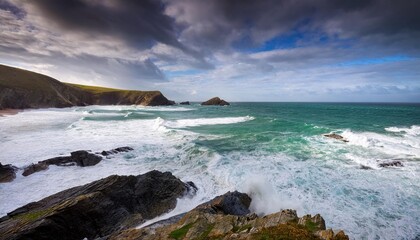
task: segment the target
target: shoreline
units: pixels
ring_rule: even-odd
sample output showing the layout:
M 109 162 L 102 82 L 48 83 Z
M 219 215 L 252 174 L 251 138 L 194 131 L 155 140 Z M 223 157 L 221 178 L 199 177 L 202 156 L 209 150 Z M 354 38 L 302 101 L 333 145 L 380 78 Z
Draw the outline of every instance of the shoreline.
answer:
M 21 109 L 3 109 L 1 110 L 0 111 L 0 117 L 4 117 L 8 115 L 15 115 L 19 113 L 19 112 L 23 112 L 25 110 Z

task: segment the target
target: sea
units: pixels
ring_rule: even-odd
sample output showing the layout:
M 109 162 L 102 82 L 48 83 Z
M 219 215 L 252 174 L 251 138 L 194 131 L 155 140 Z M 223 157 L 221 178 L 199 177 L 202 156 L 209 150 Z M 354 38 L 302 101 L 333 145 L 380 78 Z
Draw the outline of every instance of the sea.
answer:
M 296 209 L 299 216 L 321 213 L 328 228 L 342 229 L 353 239 L 420 239 L 420 104 L 338 103 L 233 103 L 229 106 L 202 106 L 198 103 L 160 107 L 124 106 L 96 106 L 26 110 L 16 115 L 0 117 L 0 163 L 11 164 L 21 168 L 45 159 L 65 155 L 77 150 L 89 150 L 99 152 L 125 146 L 133 147 L 133 151 L 112 155 L 93 167 L 66 167 L 52 166 L 47 170 L 23 178 L 21 169 L 13 182 L 0 184 L 0 217 L 29 202 L 39 200 L 54 193 L 112 175 L 138 175 L 152 170 L 169 171 L 184 181 L 192 181 L 199 187 L 195 197 L 187 196 L 178 200 L 177 207 L 172 211 L 148 222 L 157 221 L 189 210 L 200 204 L 226 192 L 236 190 L 247 193 L 252 197 L 251 210 L 260 215 L 270 214 L 285 209 Z M 400 161 L 404 166 L 380 167 L 381 162 Z M 347 142 L 325 137 L 329 132 L 341 135 Z

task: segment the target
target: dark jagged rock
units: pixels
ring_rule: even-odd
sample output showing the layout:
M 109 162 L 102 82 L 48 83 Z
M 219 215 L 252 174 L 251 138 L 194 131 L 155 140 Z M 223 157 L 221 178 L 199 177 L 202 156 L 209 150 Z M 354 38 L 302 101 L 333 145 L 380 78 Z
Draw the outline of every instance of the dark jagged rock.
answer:
M 401 161 L 396 160 L 394 161 L 390 161 L 379 163 L 379 167 L 387 168 L 388 167 L 402 167 L 404 166 Z
M 45 163 L 40 163 L 36 164 L 32 164 L 24 169 L 23 173 L 22 174 L 23 176 L 27 176 L 33 174 L 33 173 L 41 171 L 46 170 L 49 168 L 49 165 Z
M 13 166 L 9 164 L 5 165 L 2 165 L 0 162 L 0 183 L 10 182 L 14 180 L 16 177 L 16 175 L 17 167 Z
M 5 217 L 0 220 L 0 239 L 80 239 L 86 238 L 91 239 L 104 237 L 114 232 L 139 225 L 148 219 L 154 218 L 176 207 L 177 198 L 181 197 L 187 193 L 188 186 L 168 172 L 151 171 L 145 174 L 136 176 L 118 176 L 114 175 L 88 184 L 63 191 L 38 201 L 26 205 L 11 212 Z
M 331 229 L 325 230 L 325 220 L 318 214 L 313 217 L 310 215 L 306 215 L 301 218 L 298 217 L 296 211 L 288 209 L 272 214 L 263 217 L 259 217 L 255 214 L 249 214 L 243 215 L 242 213 L 249 212 L 248 207 L 251 200 L 246 194 L 235 192 L 229 192 L 199 206 L 187 213 L 182 215 L 178 215 L 169 219 L 160 221 L 140 229 L 129 229 L 113 234 L 109 239 L 136 239 L 149 240 L 172 239 L 182 240 L 191 239 L 301 239 L 349 240 L 348 236 L 341 231 L 335 233 Z M 241 209 L 240 215 L 232 215 L 228 212 L 235 212 L 227 209 L 237 209 Z M 245 207 L 248 211 L 241 211 Z
M 214 214 L 226 214 L 242 216 L 250 213 L 249 207 L 251 202 L 251 198 L 246 194 L 235 191 L 236 192 L 229 192 L 223 195 L 219 196 L 208 202 L 200 205 L 195 209 Z
M 335 133 L 330 133 L 332 134 L 324 134 L 325 137 L 331 138 L 342 141 L 343 142 L 350 142 L 342 136 Z
M 123 152 L 128 152 L 134 150 L 133 148 L 129 147 L 118 147 L 120 148 L 116 148 L 108 151 L 103 151 L 102 150 L 101 155 L 106 156 L 107 156 Z
M 49 165 L 64 166 L 72 166 L 76 165 L 82 167 L 93 166 L 97 164 L 102 160 L 102 156 L 97 155 L 85 150 L 73 151 L 70 156 L 64 156 L 56 157 L 41 161 L 35 164 L 31 164 L 31 165 L 24 168 L 23 176 L 27 176 L 40 171 L 47 170 Z M 104 156 L 108 156 L 114 154 L 131 151 L 135 149 L 128 147 L 120 147 L 107 151 L 102 151 L 100 154 Z
M 88 152 L 83 150 L 81 150 L 79 151 L 71 152 L 71 158 L 76 164 L 78 166 L 84 167 L 89 166 L 93 166 L 99 163 L 102 159 L 102 157 Z
M 52 158 L 46 160 L 40 161 L 36 164 L 32 164 L 24 169 L 23 176 L 27 176 L 40 171 L 47 170 L 49 165 L 64 166 L 72 166 L 76 165 L 82 167 L 93 166 L 99 163 L 102 159 L 102 157 L 89 152 L 87 151 L 81 150 L 79 151 L 71 152 L 71 156 L 64 156 Z
M 230 105 L 229 103 L 224 100 L 220 99 L 219 97 L 215 97 L 210 99 L 209 100 L 202 103 L 200 104 L 203 105 L 217 105 L 221 106 Z
M 180 102 L 180 105 L 190 105 L 190 102 L 188 101 L 184 101 L 186 102 Z

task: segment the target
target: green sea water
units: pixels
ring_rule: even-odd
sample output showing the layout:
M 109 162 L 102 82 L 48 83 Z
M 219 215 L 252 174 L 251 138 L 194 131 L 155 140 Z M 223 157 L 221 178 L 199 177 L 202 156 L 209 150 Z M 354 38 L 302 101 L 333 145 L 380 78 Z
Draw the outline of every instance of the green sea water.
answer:
M 17 177 L 14 184 L 0 186 L 0 190 L 7 194 L 7 198 L 0 196 L 1 213 L 5 213 L 24 203 L 73 186 L 86 183 L 112 174 L 138 174 L 154 169 L 172 172 L 183 180 L 195 182 L 199 190 L 194 198 L 180 200 L 173 214 L 184 211 L 227 191 L 236 190 L 247 192 L 253 199 L 250 209 L 262 215 L 278 211 L 283 208 L 296 208 L 299 215 L 320 213 L 325 219 L 328 227 L 345 230 L 352 239 L 414 239 L 420 236 L 420 104 L 326 103 L 232 103 L 229 107 L 201 106 L 197 103 L 187 106 L 153 107 L 125 106 L 95 106 L 27 111 L 16 115 L 0 119 L 0 142 L 1 162 L 24 166 L 32 162 L 79 149 L 104 150 L 122 146 L 132 146 L 135 151 L 104 160 L 94 168 L 53 168 L 32 178 Z M 404 166 L 383 168 L 379 164 L 398 161 Z M 339 134 L 349 142 L 324 137 L 328 133 Z M 32 193 L 31 197 L 25 196 L 22 189 Z M 50 184 L 50 188 L 42 189 L 43 184 Z M 13 151 L 19 145 L 24 151 Z

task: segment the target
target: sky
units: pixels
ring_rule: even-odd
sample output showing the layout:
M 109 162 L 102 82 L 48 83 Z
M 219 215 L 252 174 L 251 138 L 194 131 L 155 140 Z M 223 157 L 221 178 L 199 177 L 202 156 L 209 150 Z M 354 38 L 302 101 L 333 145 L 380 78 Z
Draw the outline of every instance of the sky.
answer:
M 420 102 L 420 0 L 414 0 L 233 0 L 71 0 L 0 0 L 0 63 L 43 73 L 65 82 L 138 90 L 159 90 L 170 99 L 178 101 L 201 101 L 217 96 L 229 101 L 367 102 Z

